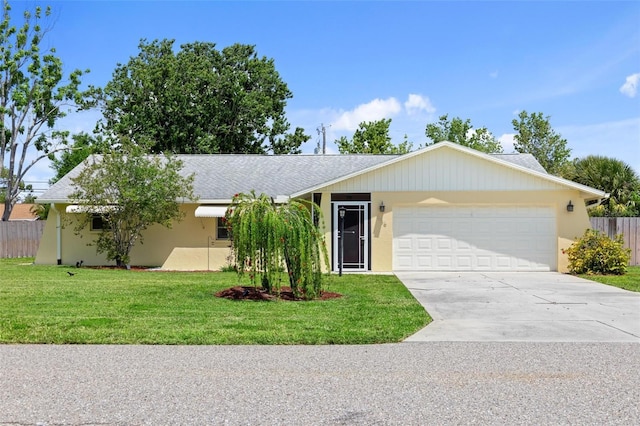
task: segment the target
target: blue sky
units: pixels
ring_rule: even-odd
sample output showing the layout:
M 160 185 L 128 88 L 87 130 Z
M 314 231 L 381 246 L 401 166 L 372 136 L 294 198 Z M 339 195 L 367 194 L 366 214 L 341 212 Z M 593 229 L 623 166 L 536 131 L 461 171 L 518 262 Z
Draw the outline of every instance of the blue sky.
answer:
M 116 65 L 137 54 L 140 39 L 176 39 L 176 45 L 194 41 L 215 42 L 220 49 L 236 42 L 256 45 L 258 55 L 273 58 L 277 69 L 293 94 L 286 111 L 292 127 L 302 126 L 313 139 L 303 146 L 304 153 L 312 153 L 320 138 L 316 130 L 323 123 L 327 129 L 328 151 L 337 152 L 333 141 L 343 135 L 350 137 L 360 122 L 392 118 L 391 131 L 395 143 L 402 142 L 405 133 L 416 146 L 425 143 L 424 127 L 444 113 L 470 120 L 475 127 L 487 127 L 503 144 L 505 152 L 512 152 L 513 128 L 511 122 L 521 110 L 549 115 L 553 128 L 567 139 L 574 158 L 596 153 L 621 159 L 640 170 L 640 2 L 473 1 L 345 2 L 284 2 L 262 1 L 241 2 L 103 1 L 55 1 L 47 3 L 33 0 L 11 2 L 15 13 L 39 4 L 52 4 L 56 23 L 46 43 L 55 47 L 67 70 L 90 68 L 85 83 L 101 86 L 108 82 Z M 69 117 L 60 125 L 74 132 L 91 130 L 100 114 L 92 112 Z M 52 174 L 46 162 L 34 168 L 28 180 L 46 180 Z

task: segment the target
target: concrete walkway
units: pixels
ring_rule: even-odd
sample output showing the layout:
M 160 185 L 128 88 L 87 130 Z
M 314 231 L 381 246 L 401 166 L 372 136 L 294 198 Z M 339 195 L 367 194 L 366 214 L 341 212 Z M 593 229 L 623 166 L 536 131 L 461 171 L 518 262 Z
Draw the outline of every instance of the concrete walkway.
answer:
M 640 342 L 640 294 L 593 282 L 569 275 L 557 273 L 472 273 L 444 273 L 408 272 L 396 274 L 434 319 L 430 325 L 407 339 L 406 342 L 433 341 L 480 341 L 491 342 L 510 341 L 533 342 Z

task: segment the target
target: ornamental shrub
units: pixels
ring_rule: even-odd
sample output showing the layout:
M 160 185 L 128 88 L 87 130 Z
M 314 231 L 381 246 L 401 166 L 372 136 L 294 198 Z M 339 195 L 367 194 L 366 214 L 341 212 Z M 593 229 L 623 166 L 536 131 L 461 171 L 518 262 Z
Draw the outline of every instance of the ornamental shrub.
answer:
M 623 246 L 623 237 L 620 233 L 613 239 L 602 233 L 596 230 L 587 229 L 583 236 L 567 249 L 562 251 L 568 256 L 570 272 L 576 274 L 607 274 L 622 275 L 626 273 L 631 251 Z

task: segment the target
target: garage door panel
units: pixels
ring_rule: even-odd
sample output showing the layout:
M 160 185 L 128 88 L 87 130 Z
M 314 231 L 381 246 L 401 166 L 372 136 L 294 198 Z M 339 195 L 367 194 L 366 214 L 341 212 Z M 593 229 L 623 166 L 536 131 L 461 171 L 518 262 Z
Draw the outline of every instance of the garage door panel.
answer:
M 524 207 L 520 206 L 506 207 L 458 207 L 417 208 L 398 208 L 394 213 L 394 247 L 393 262 L 395 270 L 496 270 L 500 271 L 515 270 L 554 270 L 556 259 L 555 213 L 551 207 Z
M 458 268 L 462 270 L 471 270 L 473 267 L 473 261 L 472 256 L 468 255 L 466 256 L 462 255 L 458 255 L 457 257 L 456 255 L 457 264 Z
M 413 243 L 412 238 L 408 237 L 401 237 L 394 240 L 394 245 L 395 249 L 404 250 L 411 250 L 413 247 Z
M 443 236 L 441 235 L 436 238 L 436 246 L 437 250 L 451 250 L 453 246 L 453 245 L 451 237 Z
M 477 207 L 475 208 L 471 208 L 473 218 L 488 218 L 492 219 L 496 216 L 495 212 L 495 208 L 483 207 Z
M 397 255 L 394 259 L 396 263 L 396 269 L 403 270 L 410 269 L 414 268 L 414 265 L 413 256 L 409 255 Z
M 468 251 L 472 251 L 474 247 L 470 241 L 462 240 L 457 240 L 456 243 L 456 249 L 460 252 Z
M 443 270 L 449 270 L 453 267 L 452 256 L 450 255 L 436 255 L 437 267 L 442 269 Z
M 417 246 L 418 250 L 431 250 L 434 246 L 432 238 L 425 237 L 421 237 L 419 234 L 416 238 Z
M 433 264 L 432 260 L 432 256 L 418 256 L 420 255 L 416 256 L 417 264 L 421 269 L 427 269 L 432 268 Z
M 496 258 L 496 267 L 499 269 L 507 269 L 505 270 L 511 269 L 511 263 L 512 257 L 508 256 L 501 255 L 497 255 Z
M 482 269 L 489 270 L 491 267 L 491 256 L 485 255 L 476 255 L 477 268 Z

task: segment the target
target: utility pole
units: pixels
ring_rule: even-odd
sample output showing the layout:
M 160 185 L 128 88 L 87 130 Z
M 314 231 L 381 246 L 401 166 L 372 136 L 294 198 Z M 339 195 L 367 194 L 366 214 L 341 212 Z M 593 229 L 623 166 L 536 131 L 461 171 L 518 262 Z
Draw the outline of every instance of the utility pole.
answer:
M 317 128 L 318 135 L 322 134 L 322 153 L 323 155 L 326 154 L 326 129 L 323 123 L 321 123 L 321 126 Z

